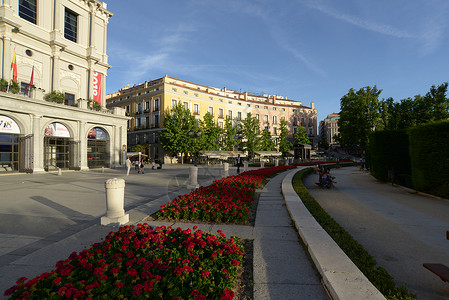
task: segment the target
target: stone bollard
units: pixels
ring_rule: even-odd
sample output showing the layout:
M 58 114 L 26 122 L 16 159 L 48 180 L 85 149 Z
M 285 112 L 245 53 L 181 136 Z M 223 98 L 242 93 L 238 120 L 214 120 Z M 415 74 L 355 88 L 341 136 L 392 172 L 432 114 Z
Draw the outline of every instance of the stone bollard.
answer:
M 62 169 L 60 168 L 58 168 L 58 176 L 62 176 Z
M 106 196 L 106 216 L 101 217 L 101 225 L 107 225 L 113 223 L 118 223 L 120 226 L 129 222 L 129 214 L 125 214 L 124 205 L 124 196 L 125 180 L 120 178 L 112 178 L 114 179 L 109 179 L 105 182 Z
M 248 171 L 248 168 L 249 162 L 245 160 L 244 163 L 244 172 Z
M 229 175 L 229 163 L 223 163 L 223 176 L 221 177 L 228 177 Z
M 288 166 L 289 164 L 289 160 L 287 157 L 285 160 L 285 166 Z
M 193 166 L 189 168 L 189 177 L 187 185 L 188 190 L 189 189 L 194 189 L 199 187 L 199 185 L 197 181 L 198 169 L 198 167 Z
M 279 166 L 279 159 L 278 159 L 273 160 L 275 161 L 275 167 Z
M 265 167 L 265 163 L 266 162 L 262 161 L 259 163 L 261 164 L 261 168 L 264 168 Z

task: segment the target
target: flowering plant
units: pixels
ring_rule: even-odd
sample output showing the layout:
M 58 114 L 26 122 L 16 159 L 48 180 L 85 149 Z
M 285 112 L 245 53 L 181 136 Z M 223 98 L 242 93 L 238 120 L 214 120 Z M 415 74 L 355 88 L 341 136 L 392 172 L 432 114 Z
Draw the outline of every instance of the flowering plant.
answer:
M 236 176 L 230 176 L 214 181 L 210 186 L 197 188 L 188 194 L 179 196 L 166 205 L 162 205 L 157 215 L 158 218 L 194 220 L 233 223 L 242 223 L 246 222 L 249 216 L 249 212 L 254 198 L 255 189 L 260 188 L 263 184 L 266 178 L 292 167 L 286 166 L 277 166 L 279 167 L 264 168 L 252 171 L 248 171 Z
M 145 298 L 158 299 L 231 299 L 235 296 L 232 290 L 238 267 L 243 261 L 243 247 L 237 237 L 227 239 L 220 230 L 217 235 L 202 232 L 196 228 L 184 230 L 164 226 L 154 229 L 146 224 L 137 224 L 136 230 L 133 226 L 123 226 L 116 232 L 110 232 L 102 243 L 97 243 L 79 253 L 73 252 L 68 259 L 57 262 L 55 271 L 48 272 L 28 281 L 23 277 L 17 280 L 17 284 L 6 291 L 5 296 L 21 299 L 42 299 L 46 298 L 57 299 L 93 298 L 134 299 Z

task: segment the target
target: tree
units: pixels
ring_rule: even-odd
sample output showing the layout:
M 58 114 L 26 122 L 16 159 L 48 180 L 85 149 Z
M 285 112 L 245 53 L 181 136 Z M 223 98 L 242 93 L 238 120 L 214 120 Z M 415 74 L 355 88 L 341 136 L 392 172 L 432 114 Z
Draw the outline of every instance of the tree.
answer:
M 295 143 L 295 147 L 296 146 L 300 144 L 309 144 L 311 143 L 306 134 L 305 128 L 301 126 L 299 126 L 298 131 L 298 133 L 294 134 Z
M 324 140 L 320 140 L 318 143 L 318 147 L 321 149 L 328 150 L 329 148 L 329 144 L 328 142 Z
M 193 150 L 193 142 L 189 135 L 190 130 L 198 131 L 198 127 L 197 122 L 191 112 L 180 103 L 175 107 L 171 111 L 167 110 L 165 115 L 164 124 L 165 129 L 159 134 L 161 144 L 164 150 L 174 157 L 180 153 L 181 153 L 181 161 L 183 164 L 183 155 Z
M 218 142 L 220 137 L 221 129 L 217 124 L 215 124 L 213 117 L 208 111 L 204 116 L 201 122 L 201 127 L 202 133 L 200 143 L 200 148 L 203 150 L 210 150 L 208 151 L 218 150 L 219 146 Z
M 142 152 L 140 153 L 146 154 L 147 145 L 145 144 L 136 144 L 138 145 L 134 145 L 131 150 L 133 152 Z
M 241 124 L 242 136 L 243 140 L 246 140 L 244 144 L 244 148 L 248 153 L 249 157 L 254 157 L 254 152 L 258 145 L 258 137 L 260 134 L 260 124 L 259 120 L 255 117 L 252 117 L 252 113 L 248 113 L 246 119 L 242 120 L 240 126 Z
M 291 148 L 292 146 L 291 142 L 287 140 L 288 134 L 287 121 L 286 123 L 285 119 L 281 119 L 280 124 L 279 144 L 279 152 L 283 153 L 283 155 L 288 152 Z
M 258 149 L 259 149 L 262 151 L 271 151 L 274 149 L 275 145 L 273 139 L 272 141 L 272 136 L 270 131 L 269 130 L 265 128 L 262 132 L 262 134 L 260 140 Z
M 223 133 L 222 134 L 221 142 L 223 150 L 232 151 L 234 151 L 234 148 L 237 143 L 236 136 L 237 132 L 237 128 L 233 126 L 233 124 L 232 119 L 228 116 L 226 116 Z
M 361 150 L 365 150 L 368 140 L 368 134 L 378 126 L 383 125 L 380 121 L 380 103 L 378 99 L 382 90 L 378 90 L 376 86 L 372 88 L 368 86 L 357 91 L 350 89 L 348 93 L 341 98 L 341 109 L 339 122 L 340 142 L 343 147 Z

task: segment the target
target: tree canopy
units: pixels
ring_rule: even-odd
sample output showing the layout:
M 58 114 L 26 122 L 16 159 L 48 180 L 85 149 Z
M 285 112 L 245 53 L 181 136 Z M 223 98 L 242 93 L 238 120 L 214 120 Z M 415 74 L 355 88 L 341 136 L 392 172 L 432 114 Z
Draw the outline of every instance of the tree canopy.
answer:
M 167 152 L 173 157 L 178 155 L 178 153 L 184 154 L 192 151 L 193 147 L 193 142 L 188 132 L 193 129 L 196 133 L 199 128 L 195 119 L 191 112 L 180 103 L 170 111 L 166 111 L 164 122 L 164 130 L 159 135 L 162 147 Z
M 367 86 L 356 91 L 354 89 L 350 89 L 348 93 L 342 97 L 340 102 L 341 106 L 339 125 L 339 129 L 340 133 L 339 138 L 341 145 L 346 148 L 358 149 L 365 150 L 368 140 L 368 134 L 378 126 L 381 125 L 380 118 L 380 107 L 379 96 L 382 90 L 378 90 L 376 86 L 372 87 Z
M 271 132 L 267 129 L 265 128 L 262 132 L 262 134 L 260 139 L 259 146 L 257 150 L 266 151 L 270 151 L 274 150 L 275 144 L 272 138 Z
M 298 133 L 294 134 L 295 144 L 295 146 L 301 144 L 311 144 L 311 143 L 308 137 L 307 137 L 305 128 L 301 126 L 299 126 L 298 131 Z
M 240 122 L 242 135 L 242 139 L 245 140 L 244 145 L 244 150 L 247 151 L 250 157 L 254 157 L 254 152 L 258 145 L 258 137 L 260 134 L 260 123 L 258 118 L 253 117 L 251 113 L 248 113 L 246 118 Z
M 279 152 L 283 153 L 284 154 L 288 152 L 291 149 L 292 145 L 290 141 L 288 141 L 287 136 L 288 138 L 288 133 L 287 122 L 284 120 L 286 119 L 281 119 L 280 124 L 279 144 Z

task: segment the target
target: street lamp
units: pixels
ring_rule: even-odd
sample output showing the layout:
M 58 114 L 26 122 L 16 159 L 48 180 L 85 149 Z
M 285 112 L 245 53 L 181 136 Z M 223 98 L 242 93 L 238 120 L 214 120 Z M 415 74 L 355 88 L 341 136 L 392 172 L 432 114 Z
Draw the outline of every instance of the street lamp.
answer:
M 193 129 L 189 131 L 189 135 L 190 137 L 195 139 L 194 148 L 194 166 L 197 167 L 197 154 L 196 149 L 197 143 L 197 139 L 201 137 L 202 133 L 201 129 L 196 132 L 193 131 Z

